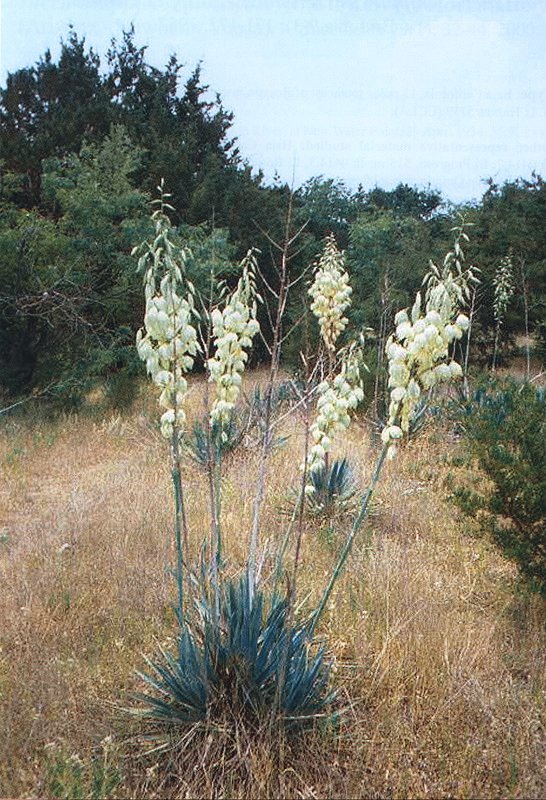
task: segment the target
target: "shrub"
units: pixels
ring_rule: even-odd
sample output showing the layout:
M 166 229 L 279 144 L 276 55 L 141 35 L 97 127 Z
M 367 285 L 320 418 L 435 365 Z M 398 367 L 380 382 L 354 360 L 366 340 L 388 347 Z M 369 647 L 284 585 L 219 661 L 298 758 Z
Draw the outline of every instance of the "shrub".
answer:
M 452 496 L 464 513 L 476 519 L 481 530 L 491 536 L 507 558 L 515 562 L 523 576 L 532 588 L 546 594 L 546 542 L 544 534 L 546 527 L 546 457 L 544 448 L 545 428 L 545 392 L 528 384 L 520 385 L 514 382 L 491 384 L 476 391 L 467 403 L 462 404 L 458 417 L 461 428 L 465 463 L 472 471 L 477 467 L 485 480 L 476 480 L 473 472 L 473 486 L 457 485 Z
M 123 368 L 109 376 L 105 383 L 105 395 L 110 406 L 117 411 L 126 411 L 131 408 L 138 395 L 140 387 L 139 382 L 131 369 Z

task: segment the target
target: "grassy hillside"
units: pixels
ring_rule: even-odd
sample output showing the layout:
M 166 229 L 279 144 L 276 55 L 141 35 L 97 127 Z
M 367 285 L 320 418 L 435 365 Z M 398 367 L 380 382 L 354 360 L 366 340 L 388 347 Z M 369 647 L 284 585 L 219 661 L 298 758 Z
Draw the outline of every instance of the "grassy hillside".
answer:
M 386 469 L 368 526 L 359 538 L 343 580 L 338 584 L 321 629 L 336 660 L 335 675 L 345 712 L 338 730 L 324 725 L 286 750 L 281 765 L 267 741 L 248 740 L 247 749 L 211 769 L 207 754 L 213 738 L 189 744 L 189 754 L 171 760 L 169 770 L 141 757 L 132 726 L 121 710 L 140 686 L 135 674 L 159 643 L 169 646 L 175 631 L 170 605 L 176 590 L 166 567 L 173 563 L 171 498 L 166 444 L 155 428 L 155 401 L 144 396 L 128 416 L 74 415 L 51 422 L 34 416 L 3 418 L 0 438 L 0 795 L 12 797 L 79 796 L 133 796 L 427 797 L 543 797 L 543 604 L 519 591 L 516 571 L 485 541 L 475 537 L 445 498 L 444 480 L 456 441 L 439 423 L 408 444 Z M 230 567 L 235 572 L 244 559 L 258 455 L 251 442 L 228 458 L 222 490 L 224 533 Z M 263 525 L 263 542 L 274 541 L 282 531 L 291 484 L 296 483 L 301 455 L 302 421 L 290 419 L 286 426 L 287 443 L 274 454 Z M 339 517 L 331 524 L 307 518 L 299 596 L 311 606 L 320 596 L 348 521 Z M 348 456 L 362 488 L 372 469 L 374 444 L 366 421 L 359 422 L 334 454 Z M 206 483 L 195 464 L 187 463 L 185 476 L 191 531 L 195 548 L 208 524 Z M 98 752 L 103 776 L 117 774 L 110 791 L 104 782 L 95 795 L 89 765 Z M 194 381 L 188 404 L 194 416 L 201 413 L 201 383 Z M 264 575 L 270 566 L 266 551 Z

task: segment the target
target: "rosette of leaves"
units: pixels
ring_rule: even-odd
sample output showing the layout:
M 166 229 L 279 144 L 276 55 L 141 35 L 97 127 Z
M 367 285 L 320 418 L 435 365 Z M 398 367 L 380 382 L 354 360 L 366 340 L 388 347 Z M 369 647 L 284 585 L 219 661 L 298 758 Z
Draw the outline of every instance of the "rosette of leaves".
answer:
M 269 719 L 273 710 L 277 707 L 280 721 L 288 727 L 309 725 L 319 714 L 326 713 L 335 695 L 329 691 L 330 666 L 323 648 L 314 648 L 308 626 L 292 622 L 288 597 L 278 595 L 270 597 L 260 589 L 251 590 L 248 575 L 247 571 L 243 576 L 226 582 L 223 588 L 219 616 L 205 596 L 196 605 L 196 615 L 193 621 L 186 622 L 179 634 L 175 653 L 162 650 L 159 660 L 147 661 L 149 672 L 140 675 L 146 686 L 146 691 L 135 696 L 145 704 L 139 714 L 156 725 L 159 738 L 179 727 L 203 721 L 210 717 L 218 721 L 224 718 L 242 718 L 258 727 Z
M 212 463 L 215 465 L 221 462 L 225 456 L 235 451 L 242 443 L 249 425 L 249 415 L 246 409 L 237 407 L 232 410 L 227 419 L 221 422 L 216 419 L 209 422 L 208 416 L 203 420 L 194 420 L 192 431 L 184 435 L 182 442 L 182 447 L 185 453 L 196 463 L 203 468 L 207 468 L 209 463 L 208 436 L 210 440 Z
M 356 494 L 357 488 L 353 473 L 348 460 L 346 458 L 334 460 L 330 466 L 325 464 L 319 469 L 311 472 L 309 476 L 309 483 L 313 490 L 307 494 L 307 507 L 312 515 L 326 517 L 347 513 L 351 508 Z

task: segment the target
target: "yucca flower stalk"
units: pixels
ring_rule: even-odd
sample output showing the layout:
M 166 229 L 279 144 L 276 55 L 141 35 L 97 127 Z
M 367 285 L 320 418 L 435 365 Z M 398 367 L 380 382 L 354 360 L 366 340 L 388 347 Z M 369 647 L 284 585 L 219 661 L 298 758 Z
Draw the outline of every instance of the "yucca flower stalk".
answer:
M 507 254 L 501 261 L 495 273 L 493 280 L 494 293 L 493 310 L 496 327 L 492 367 L 493 371 L 495 370 L 501 329 L 510 300 L 514 293 L 514 272 L 512 258 L 511 254 Z
M 234 291 L 226 297 L 223 307 L 217 306 L 209 310 L 209 329 L 205 348 L 207 357 L 208 382 L 215 384 L 215 398 L 210 405 L 208 387 L 205 393 L 208 422 L 207 438 L 209 489 L 211 512 L 211 531 L 210 552 L 212 581 L 215 598 L 215 613 L 219 617 L 220 607 L 220 590 L 219 567 L 221 554 L 220 494 L 221 472 L 221 447 L 218 459 L 212 459 L 212 431 L 214 425 L 220 425 L 220 438 L 222 442 L 227 441 L 227 434 L 223 428 L 229 424 L 241 391 L 242 377 L 248 358 L 248 351 L 256 334 L 260 328 L 257 318 L 257 303 L 262 300 L 257 291 L 255 278 L 256 266 L 255 250 L 249 250 L 241 265 L 242 274 Z M 214 356 L 208 356 L 213 350 Z
M 382 440 L 387 446 L 387 458 L 393 458 L 396 452 L 396 443 L 408 432 L 412 415 L 421 397 L 439 383 L 462 377 L 462 367 L 454 360 L 448 358 L 451 344 L 461 339 L 464 333 L 469 330 L 470 320 L 466 315 L 458 312 L 458 308 L 466 304 L 471 295 L 470 286 L 478 282 L 475 268 L 463 269 L 465 257 L 460 241 L 468 241 L 463 218 L 460 225 L 454 228 L 455 238 L 453 249 L 446 254 L 441 272 L 431 260 L 429 271 L 422 282 L 426 287 L 424 309 L 422 294 L 418 292 L 410 314 L 406 308 L 395 315 L 395 330 L 387 340 L 386 351 L 388 362 L 390 397 L 388 420 L 382 432 Z
M 338 250 L 334 234 L 329 234 L 326 238 L 323 251 L 316 265 L 313 283 L 308 291 L 313 300 L 310 308 L 319 321 L 321 336 L 329 353 L 335 350 L 337 340 L 348 324 L 348 319 L 343 314 L 349 306 L 352 289 L 349 283 L 349 276 L 345 269 L 344 253 Z
M 458 228 L 454 251 L 445 256 L 443 272 L 433 271 L 432 277 L 426 276 L 427 289 L 425 307 L 422 311 L 422 293 L 417 294 L 410 315 L 407 309 L 401 310 L 395 317 L 396 328 L 387 341 L 386 352 L 389 363 L 389 383 L 391 394 L 388 419 L 381 435 L 382 445 L 368 487 L 361 500 L 361 504 L 320 601 L 310 619 L 309 630 L 312 635 L 326 607 L 334 587 L 342 572 L 356 537 L 368 515 L 370 500 L 377 486 L 386 459 L 395 457 L 396 446 L 408 431 L 412 412 L 419 397 L 439 382 L 444 382 L 462 376 L 462 368 L 453 360 L 448 361 L 450 343 L 461 338 L 469 326 L 468 316 L 458 312 L 457 303 L 464 303 L 469 294 L 468 281 L 473 279 L 473 271 L 463 271 L 461 267 L 461 251 L 458 240 L 465 233 Z M 455 259 L 455 274 L 450 267 Z
M 216 420 L 221 423 L 227 423 L 240 395 L 241 389 L 242 377 L 248 357 L 247 351 L 252 345 L 252 340 L 261 328 L 257 319 L 257 302 L 262 299 L 257 292 L 255 279 L 256 269 L 256 259 L 253 250 L 250 250 L 242 263 L 242 273 L 235 290 L 228 298 L 223 310 L 216 308 L 211 312 L 211 317 L 214 351 L 214 356 L 208 359 L 209 380 L 215 383 L 216 395 L 210 414 L 212 421 Z
M 413 412 L 422 395 L 438 384 L 462 376 L 462 368 L 455 360 L 449 360 L 449 348 L 451 343 L 462 338 L 470 324 L 467 315 L 458 314 L 454 320 L 445 317 L 449 309 L 443 298 L 439 304 L 440 312 L 435 307 L 435 301 L 439 296 L 439 292 L 428 299 L 424 314 L 421 310 L 421 294 L 418 293 L 409 317 L 407 310 L 400 311 L 395 317 L 396 328 L 387 341 L 386 352 L 388 359 L 390 398 L 388 421 L 381 435 L 383 442 L 389 444 L 388 458 L 394 457 L 396 450 L 396 442 L 408 432 Z
M 322 340 L 328 355 L 328 367 L 326 377 L 318 386 L 317 417 L 310 429 L 313 443 L 306 458 L 305 466 L 310 474 L 327 467 L 333 437 L 336 433 L 347 429 L 350 423 L 350 414 L 363 399 L 362 383 L 360 378 L 361 354 L 354 342 L 341 352 L 339 371 L 334 376 L 336 357 L 336 343 L 349 321 L 343 314 L 350 307 L 352 291 L 345 268 L 344 253 L 338 250 L 334 234 L 329 234 L 326 238 L 323 251 L 315 267 L 314 280 L 308 292 L 313 299 L 311 309 L 318 321 Z M 308 494 L 313 493 L 313 484 L 308 482 L 305 489 Z
M 310 449 L 307 459 L 307 467 L 310 473 L 316 472 L 326 466 L 326 456 L 330 452 L 334 436 L 339 432 L 346 430 L 349 426 L 351 412 L 355 410 L 364 397 L 360 372 L 362 361 L 361 352 L 354 342 L 342 353 L 340 366 L 338 374 L 320 383 L 317 389 L 318 398 L 317 403 L 317 416 L 310 429 L 313 444 Z M 312 493 L 314 487 L 309 483 L 306 488 L 307 493 Z
M 140 253 L 138 268 L 144 272 L 146 307 L 143 329 L 138 330 L 136 343 L 139 356 L 146 364 L 147 371 L 155 385 L 160 389 L 159 404 L 166 409 L 161 416 L 161 434 L 170 441 L 171 459 L 171 472 L 175 502 L 175 533 L 177 557 L 178 615 L 181 622 L 184 614 L 183 568 L 184 562 L 182 540 L 187 551 L 188 530 L 181 473 L 180 441 L 186 420 L 184 402 L 188 387 L 184 374 L 192 369 L 195 357 L 200 348 L 196 329 L 191 322 L 197 315 L 194 305 L 192 284 L 183 278 L 187 252 L 172 241 L 172 230 L 167 212 L 173 210 L 167 201 L 170 195 L 166 193 L 162 181 L 158 189 L 161 198 L 153 203 L 159 207 L 152 214 L 155 231 L 154 239 L 135 249 L 132 253 Z M 186 297 L 180 296 L 180 290 L 186 289 Z

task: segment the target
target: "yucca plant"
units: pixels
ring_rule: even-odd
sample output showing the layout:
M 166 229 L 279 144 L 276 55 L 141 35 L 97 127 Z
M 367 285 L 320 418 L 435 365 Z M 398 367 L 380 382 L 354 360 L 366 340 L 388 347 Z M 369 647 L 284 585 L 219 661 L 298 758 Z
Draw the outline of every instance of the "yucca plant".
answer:
M 170 441 L 173 466 L 178 599 L 175 613 L 179 626 L 176 654 L 161 650 L 160 658 L 148 661 L 149 673 L 140 675 L 149 690 L 138 695 L 145 705 L 140 714 L 164 732 L 180 726 L 224 717 L 229 708 L 254 727 L 266 720 L 287 727 L 304 725 L 326 709 L 332 698 L 328 688 L 330 670 L 322 649 L 314 649 L 311 628 L 295 618 L 293 585 L 285 594 L 259 586 L 256 559 L 260 516 L 254 515 L 247 559 L 241 579 L 228 579 L 224 574 L 226 563 L 221 555 L 221 484 L 222 454 L 239 440 L 243 426 L 238 424 L 236 407 L 241 395 L 242 377 L 253 337 L 259 329 L 256 313 L 255 263 L 251 252 L 241 264 L 241 277 L 233 293 L 222 293 L 215 304 L 212 292 L 207 305 L 202 301 L 200 316 L 205 332 L 198 344 L 192 319 L 196 314 L 192 296 L 194 290 L 182 271 L 187 253 L 171 243 L 165 196 L 161 186 L 160 209 L 154 213 L 158 234 L 153 242 L 143 245 L 140 263 L 145 270 L 147 309 L 144 331 L 138 335 L 138 349 L 154 382 L 161 389 L 160 404 L 167 409 L 161 419 L 162 434 Z M 209 487 L 210 535 L 203 542 L 200 575 L 191 566 L 180 457 L 184 450 L 207 469 Z M 194 423 L 192 435 L 185 434 L 187 382 L 182 373 L 190 370 L 196 350 L 203 352 L 209 380 L 205 397 L 207 419 Z M 269 455 L 277 439 L 272 434 L 273 416 L 290 395 L 286 386 L 278 387 L 273 373 L 264 396 L 255 390 L 252 406 L 260 428 L 263 454 Z
M 307 508 L 312 515 L 324 517 L 330 517 L 337 514 L 345 514 L 351 510 L 357 490 L 353 472 L 347 458 L 334 460 L 330 465 L 325 465 L 310 473 L 309 477 L 312 490 L 307 496 Z
M 205 721 L 210 718 L 220 719 L 228 715 L 246 720 L 249 725 L 259 727 L 268 722 L 272 711 L 277 704 L 280 718 L 289 727 L 305 727 L 326 710 L 333 700 L 334 694 L 327 691 L 330 669 L 323 647 L 312 652 L 312 642 L 308 627 L 304 624 L 291 624 L 289 598 L 285 595 L 271 595 L 260 589 L 252 591 L 248 571 L 224 584 L 220 604 L 220 617 L 216 616 L 213 606 L 204 595 L 196 604 L 195 617 L 183 627 L 178 637 L 176 655 L 162 650 L 160 660 L 148 661 L 150 673 L 140 675 L 153 693 L 140 693 L 137 698 L 146 702 L 144 717 L 158 725 L 157 736 L 164 736 L 175 726 Z
M 210 456 L 214 465 L 218 464 L 223 458 L 237 449 L 242 443 L 249 426 L 249 416 L 245 409 L 236 407 L 230 413 L 227 421 L 221 422 L 215 419 L 209 424 L 208 416 L 201 420 L 194 420 L 191 432 L 185 434 L 181 442 L 182 449 L 188 456 L 192 460 L 203 468 L 207 468 Z
M 387 342 L 391 396 L 388 421 L 381 435 L 382 445 L 370 482 L 317 607 L 302 621 L 297 612 L 298 575 L 304 530 L 303 520 L 306 504 L 317 509 L 349 504 L 355 490 L 348 461 L 328 462 L 334 439 L 346 430 L 362 398 L 362 351 L 357 341 L 336 349 L 347 322 L 345 315 L 351 292 L 342 254 L 330 235 L 315 267 L 313 283 L 309 291 L 323 341 L 317 359 L 302 356 L 306 378 L 305 385 L 291 384 L 306 424 L 301 480 L 291 519 L 278 545 L 272 582 L 262 580 L 261 511 L 267 491 L 268 463 L 276 441 L 275 428 L 284 417 L 275 413 L 286 400 L 285 389 L 277 390 L 281 347 L 288 334 L 281 325 L 289 289 L 293 284 L 288 271 L 291 247 L 298 234 L 289 235 L 290 210 L 281 255 L 278 290 L 271 290 L 279 303 L 272 320 L 271 366 L 264 393 L 254 391 L 254 403 L 261 432 L 256 487 L 247 550 L 240 578 L 227 577 L 227 561 L 222 558 L 221 449 L 231 442 L 229 424 L 242 392 L 242 379 L 253 337 L 259 330 L 255 276 L 260 271 L 251 251 L 241 264 L 237 288 L 214 299 L 214 274 L 208 304 L 201 302 L 200 320 L 206 332 L 198 343 L 193 288 L 183 274 L 185 253 L 171 244 L 164 192 L 155 216 L 157 238 L 146 244 L 140 263 L 146 270 L 146 329 L 138 336 L 138 351 L 161 394 L 163 436 L 170 440 L 175 507 L 178 602 L 175 615 L 179 624 L 176 654 L 162 650 L 159 658 L 148 661 L 149 672 L 140 676 L 148 688 L 138 696 L 144 703 L 142 714 L 169 746 L 175 736 L 180 741 L 183 726 L 204 723 L 222 727 L 231 718 L 254 732 L 269 719 L 269 729 L 302 727 L 331 712 L 330 667 L 323 648 L 317 646 L 313 635 L 364 521 L 386 457 L 394 457 L 397 443 L 409 432 L 413 415 L 427 390 L 462 373 L 458 363 L 446 363 L 451 342 L 462 337 L 470 322 L 456 310 L 466 285 L 460 264 L 463 252 L 456 240 L 455 272 L 446 258 L 443 272 L 430 278 L 423 305 L 419 293 L 410 314 L 405 309 L 396 316 L 396 330 Z M 190 372 L 196 352 L 202 352 L 208 377 L 205 399 L 208 420 L 194 427 L 194 453 L 208 469 L 210 528 L 203 541 L 201 574 L 192 569 L 180 458 L 185 426 L 186 372 Z M 316 402 L 316 416 L 312 422 L 310 412 Z M 209 402 L 209 386 L 215 387 Z

